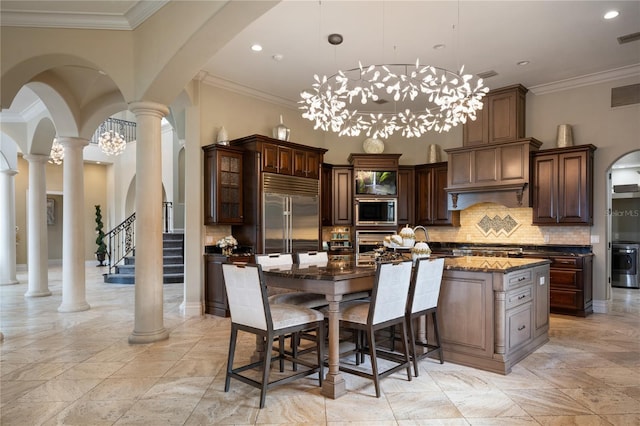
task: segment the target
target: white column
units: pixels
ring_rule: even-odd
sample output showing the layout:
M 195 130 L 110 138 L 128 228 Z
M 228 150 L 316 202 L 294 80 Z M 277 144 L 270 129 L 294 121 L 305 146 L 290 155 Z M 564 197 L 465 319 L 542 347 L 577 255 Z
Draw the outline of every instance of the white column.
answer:
M 28 224 L 28 287 L 25 297 L 39 297 L 52 295 L 48 285 L 48 238 L 46 216 L 46 164 L 49 156 L 31 154 L 23 156 L 29 163 L 29 179 L 28 210 L 27 214 Z
M 0 285 L 8 285 L 19 284 L 16 275 L 16 262 L 15 197 L 15 182 L 14 177 L 18 172 L 11 169 L 0 170 L 0 206 L 2 206 L 3 213 L 0 217 Z
M 185 145 L 185 164 L 190 166 L 185 168 L 185 192 L 184 233 L 185 237 L 184 254 L 184 298 L 181 308 L 183 315 L 189 317 L 203 315 L 204 311 L 203 298 L 203 285 L 204 280 L 203 273 L 203 241 L 202 232 L 203 214 L 202 197 L 203 189 L 202 166 L 202 150 L 200 144 L 200 109 L 196 105 L 185 109 L 185 129 L 187 141 Z
M 136 134 L 136 214 L 135 231 L 136 235 L 135 278 L 135 312 L 134 329 L 128 340 L 132 343 L 147 343 L 166 339 L 169 335 L 163 324 L 163 255 L 162 226 L 162 190 L 161 119 L 170 112 L 166 106 L 152 102 L 141 101 L 130 103 L 129 108 L 136 116 L 137 125 Z
M 86 300 L 85 291 L 85 252 L 84 194 L 83 148 L 88 144 L 88 140 L 74 137 L 58 137 L 58 142 L 64 147 L 63 176 L 63 246 L 62 279 L 62 303 L 58 308 L 58 312 L 74 312 L 88 310 L 90 307 Z

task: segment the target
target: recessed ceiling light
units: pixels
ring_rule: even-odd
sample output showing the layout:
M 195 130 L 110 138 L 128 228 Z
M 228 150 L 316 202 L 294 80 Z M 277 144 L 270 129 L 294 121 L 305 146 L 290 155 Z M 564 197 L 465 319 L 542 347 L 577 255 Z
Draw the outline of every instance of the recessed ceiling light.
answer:
M 529 64 L 531 62 L 527 60 L 521 60 L 523 61 L 518 61 L 517 64 L 519 66 L 524 66 Z
M 259 44 L 254 44 L 251 46 L 251 50 L 257 52 L 259 52 L 263 50 L 262 46 Z
M 606 12 L 604 16 L 604 19 L 612 19 L 618 16 L 619 14 L 620 13 L 616 10 L 612 10 L 607 12 Z
M 447 46 L 444 44 L 437 44 L 433 46 L 433 49 L 438 50 L 443 49 Z

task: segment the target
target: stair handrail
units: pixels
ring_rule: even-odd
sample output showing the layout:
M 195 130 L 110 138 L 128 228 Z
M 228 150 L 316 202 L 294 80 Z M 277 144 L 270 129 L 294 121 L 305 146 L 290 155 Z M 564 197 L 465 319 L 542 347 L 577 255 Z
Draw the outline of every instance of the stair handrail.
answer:
M 125 258 L 130 253 L 135 249 L 135 227 L 134 225 L 136 216 L 135 212 L 107 233 L 105 236 L 108 240 L 108 250 L 107 254 L 108 260 L 108 273 L 111 274 L 112 268 Z

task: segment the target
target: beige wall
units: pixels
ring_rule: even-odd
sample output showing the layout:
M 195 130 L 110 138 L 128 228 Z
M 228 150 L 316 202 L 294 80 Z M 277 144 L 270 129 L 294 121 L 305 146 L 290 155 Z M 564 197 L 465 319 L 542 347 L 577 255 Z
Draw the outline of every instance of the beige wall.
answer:
M 103 212 L 103 221 L 106 225 L 105 211 L 107 204 L 107 175 L 105 166 L 85 163 L 84 170 L 84 188 L 85 199 L 84 218 L 85 240 L 85 260 L 95 259 L 96 242 L 95 224 L 95 204 L 101 204 Z M 27 248 L 27 210 L 29 163 L 21 157 L 18 157 L 18 173 L 15 179 L 16 215 L 16 224 L 19 228 L 16 261 L 17 265 L 27 264 L 28 257 Z M 48 194 L 54 194 L 52 198 L 56 199 L 56 209 L 58 214 L 62 211 L 63 165 L 59 166 L 47 163 L 46 170 L 46 189 Z M 62 214 L 56 218 L 56 223 L 48 233 L 52 240 L 48 241 L 50 255 L 49 260 L 58 260 L 62 258 L 61 252 L 62 242 Z

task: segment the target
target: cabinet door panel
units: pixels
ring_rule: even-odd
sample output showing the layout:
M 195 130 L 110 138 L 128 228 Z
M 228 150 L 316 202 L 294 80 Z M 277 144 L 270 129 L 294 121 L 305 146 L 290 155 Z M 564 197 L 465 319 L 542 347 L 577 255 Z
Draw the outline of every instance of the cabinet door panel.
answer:
M 262 151 L 262 171 L 276 173 L 278 172 L 278 149 L 276 145 L 268 144 L 263 144 Z
M 433 169 L 429 168 L 416 170 L 416 221 L 418 225 L 426 226 L 431 224 L 433 219 L 432 214 L 433 209 L 432 204 L 431 189 L 431 183 L 433 179 Z
M 278 147 L 278 173 L 288 175 L 293 175 L 293 153 L 292 149 L 284 147 Z
M 497 152 L 497 148 L 491 148 L 489 149 L 482 149 L 475 151 L 474 163 L 475 171 L 475 183 L 495 183 L 499 179 L 497 167 L 498 163 L 496 158 Z
M 525 182 L 529 180 L 528 171 L 528 162 L 530 161 L 528 153 L 525 154 L 526 145 L 522 144 L 515 144 L 517 145 L 505 146 L 500 147 L 500 165 L 501 174 L 500 179 L 502 183 L 521 182 Z
M 581 299 L 579 291 L 562 290 L 550 289 L 550 298 L 551 312 L 554 312 L 554 308 L 561 308 L 570 309 L 575 311 L 576 307 Z
M 563 223 L 571 222 L 578 223 L 589 222 L 589 204 L 587 198 L 589 191 L 587 191 L 586 152 L 576 152 L 578 153 L 564 154 L 559 156 L 559 201 L 558 222 Z
M 414 206 L 415 192 L 414 188 L 415 182 L 413 167 L 409 168 L 400 168 L 398 174 L 398 204 L 397 217 L 398 225 L 411 224 L 414 222 Z
M 469 146 L 478 145 L 487 143 L 487 138 L 488 136 L 485 131 L 487 127 L 485 122 L 488 115 L 485 113 L 485 109 L 476 111 L 476 120 L 468 120 L 466 124 L 463 127 L 463 146 Z
M 534 171 L 535 175 L 533 193 L 533 223 L 556 223 L 557 195 L 557 162 L 555 156 L 540 156 L 535 158 L 534 167 Z
M 514 92 L 497 95 L 489 96 L 489 109 L 490 113 L 489 122 L 489 142 L 499 142 L 515 140 L 517 136 L 516 131 L 516 106 L 517 94 Z
M 320 157 L 317 153 L 313 152 L 307 152 L 305 156 L 305 176 L 311 178 L 317 179 L 319 177 L 320 163 Z
M 451 169 L 451 185 L 463 185 L 472 183 L 472 173 L 471 152 L 457 152 L 449 155 L 449 166 Z
M 433 174 L 433 182 L 432 191 L 433 195 L 432 200 L 433 212 L 432 216 L 434 224 L 439 224 L 443 225 L 452 224 L 457 225 L 456 221 L 452 219 L 454 215 L 459 218 L 459 211 L 454 213 L 448 210 L 447 197 L 448 195 L 445 189 L 447 185 L 447 166 L 435 168 Z
M 507 340 L 507 350 L 511 351 L 519 346 L 528 342 L 533 338 L 532 317 L 532 303 L 530 302 L 507 313 Z
M 353 173 L 351 168 L 334 168 L 333 173 L 333 225 L 351 225 L 353 221 Z

